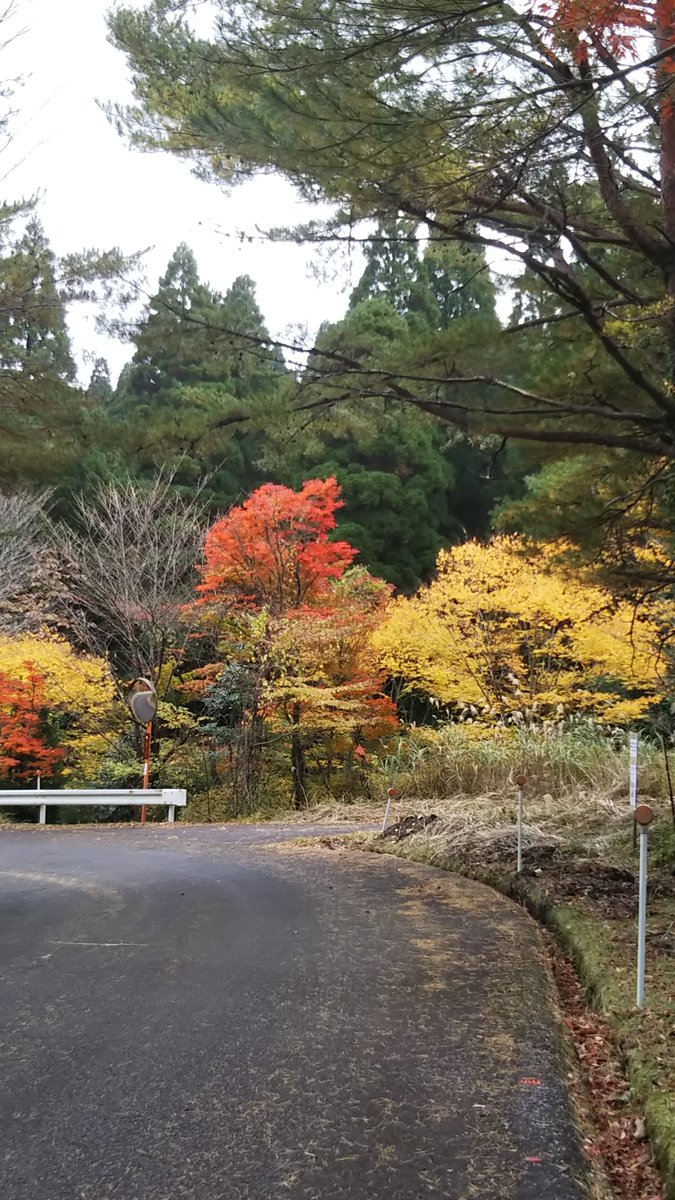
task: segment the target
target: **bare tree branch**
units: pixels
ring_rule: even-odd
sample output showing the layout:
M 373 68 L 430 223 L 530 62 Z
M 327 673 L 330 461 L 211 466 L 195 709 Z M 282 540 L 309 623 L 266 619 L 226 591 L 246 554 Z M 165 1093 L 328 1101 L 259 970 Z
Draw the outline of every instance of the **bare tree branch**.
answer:
M 147 485 L 129 480 L 125 483 L 100 482 L 91 495 L 78 497 L 72 527 L 57 522 L 51 526 L 51 541 L 61 565 L 64 592 L 57 599 L 64 618 L 89 651 L 105 656 L 113 665 L 118 681 L 146 675 L 168 691 L 170 680 L 162 678 L 169 656 L 179 656 L 186 646 L 193 625 L 185 607 L 193 597 L 205 523 L 205 509 L 199 494 L 186 499 L 172 487 L 172 478 L 166 474 Z

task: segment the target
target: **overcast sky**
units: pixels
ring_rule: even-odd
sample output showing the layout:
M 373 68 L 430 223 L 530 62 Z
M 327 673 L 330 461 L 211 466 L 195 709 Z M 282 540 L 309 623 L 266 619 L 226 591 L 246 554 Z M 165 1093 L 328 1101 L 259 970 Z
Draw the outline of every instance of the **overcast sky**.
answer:
M 150 248 L 145 260 L 148 290 L 152 292 L 175 247 L 183 240 L 194 249 L 203 278 L 222 292 L 238 274 L 250 274 L 258 286 L 258 299 L 272 333 L 277 336 L 296 323 L 315 329 L 322 319 L 337 319 L 345 309 L 350 265 L 345 263 L 337 279 L 318 281 L 309 271 L 310 252 L 296 247 L 272 245 L 265 242 L 239 243 L 238 232 L 255 234 L 257 225 L 264 227 L 307 219 L 308 209 L 296 204 L 290 187 L 271 178 L 250 183 L 229 196 L 191 176 L 188 165 L 166 155 L 144 154 L 128 149 L 97 106 L 97 100 L 124 101 L 131 96 L 124 58 L 107 43 L 104 18 L 110 0 L 16 0 L 15 31 L 24 31 L 4 53 L 4 76 L 22 76 L 24 81 L 16 100 L 19 113 L 14 124 L 15 140 L 3 157 L 5 199 L 40 194 L 39 213 L 55 251 L 62 253 L 94 246 L 102 249 L 118 244 L 126 253 Z M 92 315 L 71 313 L 71 333 L 85 383 L 90 372 L 85 355 L 105 354 L 115 375 L 132 352 L 129 346 L 109 341 L 95 330 Z M 351 266 L 352 275 L 359 277 L 358 255 Z

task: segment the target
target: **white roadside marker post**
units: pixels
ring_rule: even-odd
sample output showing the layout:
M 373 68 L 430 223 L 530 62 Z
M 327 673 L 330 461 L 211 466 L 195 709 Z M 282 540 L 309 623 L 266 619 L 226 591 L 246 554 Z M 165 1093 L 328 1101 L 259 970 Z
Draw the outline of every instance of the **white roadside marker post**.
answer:
M 39 809 L 39 824 L 44 825 L 46 824 L 46 804 L 40 804 Z M 41 790 L 41 772 L 38 771 L 36 778 L 36 790 L 39 794 Z
M 638 934 L 636 1003 L 639 1008 L 644 1007 L 645 999 L 646 937 L 647 909 L 648 846 L 648 832 L 649 826 L 654 818 L 654 813 L 651 807 L 645 804 L 638 804 L 635 810 L 635 820 L 639 830 L 640 843 L 639 870 Z
M 525 775 L 518 775 L 515 780 L 518 789 L 517 796 L 517 873 L 521 873 L 522 869 L 523 827 L 523 788 L 526 784 L 527 780 Z
M 388 799 L 382 828 L 382 833 L 383 835 L 388 825 L 389 818 L 392 801 L 395 796 L 395 788 L 389 788 L 387 792 Z

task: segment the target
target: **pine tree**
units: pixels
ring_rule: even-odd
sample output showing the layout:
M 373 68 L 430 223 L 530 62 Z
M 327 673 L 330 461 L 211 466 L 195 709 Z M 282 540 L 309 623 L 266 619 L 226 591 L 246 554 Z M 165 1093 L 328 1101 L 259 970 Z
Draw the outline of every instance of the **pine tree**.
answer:
M 200 282 L 196 260 L 192 251 L 183 242 L 174 253 L 134 337 L 136 347 L 130 369 L 125 379 L 125 393 L 146 403 L 156 397 L 165 398 L 172 387 L 192 384 L 204 381 L 204 363 L 208 338 L 206 327 L 213 319 L 216 297 Z
M 75 366 L 71 354 L 64 304 L 57 285 L 57 267 L 56 258 L 48 243 L 41 225 L 36 218 L 31 218 L 23 235 L 2 264 L 2 283 L 7 305 L 0 331 L 0 366 L 4 371 L 19 372 L 33 381 L 44 375 L 65 383 L 72 383 L 75 377 Z
M 167 465 L 173 471 L 176 484 L 187 488 L 206 476 L 213 508 L 225 508 L 261 483 L 263 475 L 255 463 L 259 453 L 259 435 L 249 428 L 258 406 L 269 407 L 282 379 L 283 366 L 278 356 L 259 344 L 267 336 L 252 281 L 246 275 L 236 279 L 223 297 L 201 282 L 194 254 L 184 243 L 176 250 L 135 334 L 135 354 L 119 381 L 114 411 L 124 422 L 123 443 L 134 469 L 145 475 Z
M 433 324 L 435 316 L 432 295 L 423 276 L 416 223 L 398 218 L 397 220 L 380 222 L 374 235 L 367 241 L 365 249 L 366 264 L 360 280 L 351 294 L 349 308 L 354 308 L 363 301 L 380 297 L 387 298 L 396 311 L 408 319 L 418 316 L 426 323 Z
M 87 390 L 88 399 L 100 405 L 104 405 L 109 402 L 113 394 L 109 367 L 106 358 L 100 357 L 95 360 Z
M 77 456 L 81 407 L 81 395 L 74 386 L 75 369 L 67 331 L 65 308 L 57 275 L 58 264 L 38 221 L 31 216 L 22 235 L 16 236 L 12 213 L 1 230 L 0 259 L 0 376 L 2 380 L 3 400 L 0 410 L 0 436 L 3 446 L 0 474 L 0 485 L 12 488 L 23 482 L 47 483 L 60 479 Z
M 479 449 L 457 438 L 448 441 L 446 426 L 393 396 L 385 401 L 358 397 L 358 375 L 356 371 L 355 400 L 327 419 L 316 421 L 312 436 L 305 428 L 284 452 L 290 479 L 297 487 L 308 472 L 325 477 L 335 474 L 342 488 L 345 506 L 340 522 L 341 531 L 359 550 L 368 569 L 408 591 L 432 573 L 438 552 L 444 544 L 487 532 L 490 509 L 503 490 L 499 481 L 486 479 L 492 450 Z M 317 341 L 319 369 L 321 352 L 337 353 L 366 365 L 372 373 L 394 358 L 414 363 L 442 349 L 445 337 L 460 338 L 477 325 L 497 332 L 494 291 L 483 253 L 432 241 L 422 250 L 407 221 L 381 223 L 366 249 L 366 268 L 351 297 L 349 310 L 344 320 L 324 330 Z
M 0 437 L 3 453 L 0 459 L 0 487 L 9 490 L 25 485 L 53 485 L 64 504 L 71 489 L 86 478 L 89 469 L 105 470 L 111 433 L 102 419 L 101 407 L 78 386 L 67 326 L 67 307 L 78 302 L 104 304 L 109 317 L 128 299 L 128 279 L 135 263 L 116 250 L 101 252 L 93 249 L 61 257 L 56 256 L 31 205 L 0 207 L 0 382 L 3 391 L 0 409 Z
M 444 241 L 436 237 L 429 240 L 420 265 L 420 281 L 433 296 L 436 327 L 441 330 L 449 329 L 453 320 L 475 314 L 480 314 L 484 320 L 492 321 L 495 335 L 498 329 L 495 306 L 496 289 L 488 268 L 484 250 L 480 247 L 449 241 Z
M 158 3 L 117 7 L 110 20 L 113 39 L 127 57 L 135 90 L 135 105 L 117 114 L 136 144 L 191 159 L 201 173 L 231 186 L 276 172 L 305 196 L 329 206 L 331 216 L 311 224 L 311 240 L 360 238 L 365 223 L 409 221 L 422 234 L 469 249 L 487 248 L 489 261 L 517 260 L 540 289 L 540 312 L 496 331 L 484 324 L 430 344 L 420 357 L 391 353 L 376 372 L 360 372 L 354 355 L 315 360 L 303 398 L 308 412 L 324 407 L 339 424 L 338 407 L 355 399 L 385 395 L 433 413 L 465 434 L 536 445 L 544 458 L 554 444 L 572 453 L 627 452 L 639 463 L 613 491 L 613 509 L 634 505 L 636 476 L 649 495 L 650 529 L 674 546 L 673 477 L 675 454 L 675 85 L 672 8 L 656 0 L 610 4 L 561 0 L 541 6 L 439 4 L 438 0 L 401 4 L 383 0 L 242 1 L 232 8 L 222 4 L 210 34 L 175 15 L 187 6 Z M 670 586 L 672 562 L 660 578 Z

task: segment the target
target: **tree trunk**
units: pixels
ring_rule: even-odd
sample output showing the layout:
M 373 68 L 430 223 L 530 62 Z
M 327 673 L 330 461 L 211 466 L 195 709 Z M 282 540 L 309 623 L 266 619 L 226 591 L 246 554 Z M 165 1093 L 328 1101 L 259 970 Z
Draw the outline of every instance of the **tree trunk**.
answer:
M 244 721 L 239 727 L 233 763 L 232 789 L 233 793 L 233 808 L 236 816 L 250 816 L 258 806 L 262 749 L 264 737 L 264 722 L 260 716 L 254 715 Z
M 294 726 L 291 737 L 291 757 L 294 793 L 294 804 L 297 811 L 306 807 L 307 803 L 306 782 L 306 764 L 305 751 L 301 732 L 299 728 L 300 718 L 300 708 L 297 704 L 292 711 L 292 721 Z
M 675 383 L 675 79 L 670 58 L 663 59 L 657 69 L 660 100 L 661 180 L 661 200 L 663 231 L 668 245 L 664 263 L 667 291 L 671 306 L 666 323 L 669 352 L 670 384 Z M 675 24 L 670 7 L 656 5 L 656 43 L 658 52 L 662 52 L 672 45 L 675 34 Z

